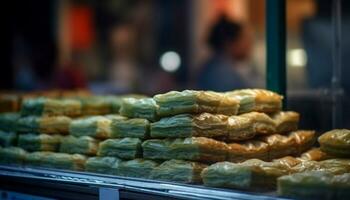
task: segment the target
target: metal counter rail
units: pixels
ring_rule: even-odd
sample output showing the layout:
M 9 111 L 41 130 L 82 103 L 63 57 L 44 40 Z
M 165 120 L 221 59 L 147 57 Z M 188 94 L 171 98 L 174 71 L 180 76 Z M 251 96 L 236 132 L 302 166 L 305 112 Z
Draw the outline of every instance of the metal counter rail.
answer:
M 14 178 L 26 179 L 30 181 L 49 181 L 55 183 L 72 184 L 86 187 L 105 188 L 114 188 L 120 190 L 147 194 L 179 199 L 201 199 L 224 200 L 229 199 L 252 200 L 273 200 L 282 199 L 268 193 L 255 193 L 215 188 L 210 188 L 198 185 L 189 185 L 173 183 L 158 181 L 125 177 L 97 174 L 85 172 L 78 172 L 61 170 L 49 169 L 34 168 L 11 166 L 4 166 L 0 165 L 0 175 L 1 179 Z

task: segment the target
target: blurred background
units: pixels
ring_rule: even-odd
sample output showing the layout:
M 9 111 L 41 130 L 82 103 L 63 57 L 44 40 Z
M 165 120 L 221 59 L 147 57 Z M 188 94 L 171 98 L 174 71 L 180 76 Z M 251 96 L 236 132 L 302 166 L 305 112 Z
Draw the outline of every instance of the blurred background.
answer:
M 265 88 L 265 50 L 266 46 L 265 29 L 265 0 L 75 0 L 46 0 L 26 1 L 14 0 L 8 8 L 10 12 L 6 15 L 5 36 L 2 43 L 7 52 L 2 55 L 1 89 L 8 90 L 28 91 L 60 88 L 65 89 L 87 88 L 98 94 L 142 93 L 151 95 L 172 90 L 195 89 L 205 89 L 223 91 L 250 87 Z M 332 0 L 287 0 L 287 82 L 288 86 L 287 97 L 288 108 L 300 112 L 302 117 L 301 127 L 322 130 L 330 129 L 332 125 L 331 115 L 332 103 L 330 95 L 332 68 Z M 341 126 L 350 128 L 350 97 L 350 82 L 345 75 L 349 74 L 350 50 L 350 6 L 349 1 L 342 1 L 342 67 Z

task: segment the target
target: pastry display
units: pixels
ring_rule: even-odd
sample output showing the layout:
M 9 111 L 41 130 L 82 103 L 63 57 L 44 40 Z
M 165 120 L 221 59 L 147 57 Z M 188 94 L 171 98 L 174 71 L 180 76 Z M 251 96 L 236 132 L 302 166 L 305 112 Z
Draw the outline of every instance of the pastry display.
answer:
M 185 113 L 203 113 L 203 112 L 220 114 L 229 115 L 233 115 L 237 114 L 239 106 L 239 101 L 232 98 L 227 97 L 226 95 L 210 91 L 203 91 L 185 90 L 180 92 L 178 91 L 173 91 L 163 94 L 154 95 L 154 99 L 159 106 L 158 113 L 161 116 L 168 116 L 180 114 Z
M 318 138 L 321 148 L 321 150 L 327 153 L 327 154 L 342 157 L 350 157 L 350 130 L 344 129 L 336 129 L 325 133 Z
M 140 99 L 134 98 L 123 98 L 121 106 L 120 111 L 119 111 L 121 115 L 131 118 L 143 118 L 152 121 L 156 121 L 158 117 L 157 116 L 157 111 L 158 107 L 156 103 L 153 99 L 154 98 L 144 98 Z
M 48 172 L 55 169 L 84 171 L 89 172 L 86 177 L 100 176 L 108 182 L 114 178 L 121 185 L 130 181 L 152 185 L 156 183 L 165 184 L 175 187 L 183 187 L 175 184 L 157 182 L 162 181 L 196 184 L 203 184 L 210 187 L 265 191 L 267 196 L 277 190 L 279 195 L 289 198 L 304 199 L 349 199 L 350 165 L 350 130 L 338 129 L 326 132 L 317 139 L 321 147 L 317 147 L 315 131 L 298 130 L 300 116 L 298 112 L 281 110 L 283 97 L 277 93 L 261 89 L 242 89 L 221 93 L 210 91 L 199 91 L 193 90 L 173 91 L 151 97 L 140 95 L 110 95 L 100 96 L 84 91 L 57 90 L 26 93 L 12 93 L 6 97 L 0 94 L 0 111 L 15 111 L 11 113 L 0 113 L 0 163 L 2 169 L 13 169 L 21 167 L 25 170 Z M 56 173 L 65 173 L 68 178 L 69 170 Z M 50 168 L 45 170 L 33 168 Z M 18 166 L 3 166 L 14 164 Z M 137 179 L 152 179 L 156 181 Z
M 152 179 L 160 180 L 165 181 L 172 181 L 182 183 L 200 183 L 202 182 L 201 177 L 200 175 L 202 171 L 206 166 L 206 165 L 200 163 L 187 161 L 177 160 L 170 160 L 164 162 L 153 170 L 151 172 L 149 177 Z
M 88 136 L 100 139 L 105 139 L 110 138 L 111 134 L 111 124 L 112 120 L 106 117 L 100 116 L 93 116 L 91 117 L 86 117 L 79 119 L 73 120 L 70 125 L 69 128 L 69 133 L 72 135 L 77 137 L 82 136 Z
M 170 117 L 163 118 L 159 121 L 151 123 L 150 130 L 150 134 L 152 138 L 173 138 L 196 137 L 207 137 L 211 138 L 220 137 L 225 137 L 227 134 L 227 121 L 228 117 L 224 115 L 212 114 L 208 113 L 204 113 L 199 115 L 183 114 L 178 115 Z
M 114 138 L 132 137 L 137 138 L 144 139 L 149 137 L 149 128 L 150 124 L 148 120 L 139 118 L 133 118 L 135 119 L 116 120 L 112 120 L 111 127 L 111 137 Z
M 252 112 L 254 111 L 259 112 L 270 113 L 280 111 L 282 107 L 282 101 L 283 97 L 278 94 L 271 91 L 266 90 L 262 89 L 240 89 L 242 90 L 237 90 L 229 92 L 227 92 L 224 94 L 234 99 L 239 101 L 239 113 L 243 113 Z
M 226 159 L 229 147 L 226 143 L 203 137 L 192 137 L 190 138 L 164 139 L 155 139 L 147 140 L 142 144 L 143 152 L 143 157 L 147 159 L 158 159 L 165 160 L 174 159 L 195 161 L 208 162 L 214 162 L 223 161 Z
M 36 134 L 29 133 L 27 134 L 19 134 L 18 139 L 18 146 L 24 149 L 24 150 L 32 152 L 33 151 L 50 151 L 54 152 L 57 151 L 61 142 L 61 136 L 59 135 Z
M 65 136 L 67 137 L 63 137 L 61 143 L 59 151 L 63 153 L 78 154 L 82 154 L 92 156 L 96 155 L 98 150 L 98 140 L 88 136 L 75 137 L 73 136 Z
M 142 156 L 141 140 L 137 138 L 123 138 L 121 139 L 108 139 L 104 141 L 99 144 L 99 149 L 97 155 L 99 156 L 106 157 L 104 156 L 111 157 L 118 157 L 124 159 L 132 159 L 137 158 Z

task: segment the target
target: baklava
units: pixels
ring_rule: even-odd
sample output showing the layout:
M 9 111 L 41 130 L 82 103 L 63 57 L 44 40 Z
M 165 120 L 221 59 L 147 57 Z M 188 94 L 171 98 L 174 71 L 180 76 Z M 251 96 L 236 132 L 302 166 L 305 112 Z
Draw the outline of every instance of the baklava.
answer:
M 22 165 L 25 159 L 27 152 L 21 148 L 17 147 L 8 147 L 4 148 L 0 147 L 0 163 L 3 164 L 7 164 L 11 165 L 13 164 L 18 165 Z
M 45 116 L 41 117 L 35 116 L 29 116 L 18 119 L 17 124 L 16 130 L 19 132 L 33 132 L 49 134 L 67 134 L 69 129 L 69 126 L 72 120 L 68 117 L 64 116 Z
M 149 178 L 152 170 L 154 170 L 159 164 L 158 162 L 150 160 L 140 159 L 132 159 L 134 160 L 125 161 L 121 162 L 118 168 L 118 175 L 122 176 L 140 178 Z
M 47 115 L 48 116 L 69 116 L 73 117 L 81 115 L 81 108 L 82 106 L 80 101 L 79 100 L 69 99 L 54 99 L 39 97 L 41 98 L 26 99 L 22 102 L 21 111 L 21 115 L 24 116 L 34 115 L 39 116 Z
M 155 139 L 147 140 L 142 144 L 143 152 L 143 157 L 147 159 L 158 159 L 163 160 L 174 159 L 195 161 L 199 161 L 211 163 L 226 160 L 229 147 L 226 143 L 217 141 L 216 140 L 202 137 L 193 137 L 189 138 L 165 139 Z
M 57 151 L 61 142 L 61 138 L 63 138 L 59 135 L 55 135 L 39 134 L 30 133 L 26 134 L 19 134 L 18 139 L 18 146 L 26 150 L 31 152 L 34 151 L 51 151 L 53 152 Z
M 228 144 L 229 148 L 228 157 L 228 161 L 233 162 L 241 162 L 250 159 L 255 158 L 266 161 L 270 158 L 268 157 L 269 151 L 269 146 L 267 143 L 260 141 L 254 140 L 250 140 L 248 141 L 237 143 L 232 143 Z
M 0 146 L 4 147 L 15 146 L 17 143 L 17 139 L 18 137 L 16 132 L 12 132 L 2 131 L 0 129 Z
M 0 116 L 0 130 L 7 131 L 12 131 L 16 130 L 17 122 L 20 117 L 20 114 L 18 113 L 1 113 Z
M 86 159 L 87 159 L 84 155 L 78 154 L 57 153 L 56 153 L 51 153 L 47 156 L 44 156 L 42 161 L 41 164 L 42 167 L 49 168 L 61 169 L 70 170 L 80 171 L 84 170 L 85 166 Z
M 99 149 L 97 155 L 99 156 L 118 157 L 124 159 L 133 159 L 142 156 L 142 153 L 141 140 L 137 138 L 124 138 L 120 139 L 108 139 L 104 141 L 99 144 Z
M 93 96 L 89 97 L 81 97 L 77 99 L 80 100 L 82 105 L 82 115 L 102 115 L 112 113 L 112 104 L 109 100 L 108 102 L 109 99 L 102 96 Z
M 276 112 L 281 110 L 282 106 L 282 102 L 283 96 L 280 95 L 271 91 L 266 90 L 262 89 L 243 89 L 239 90 L 235 90 L 230 92 L 226 92 L 225 95 L 239 101 L 240 106 L 239 109 L 239 113 L 245 113 L 254 111 L 258 112 L 271 113 Z
M 225 137 L 227 134 L 227 121 L 228 117 L 224 115 L 212 114 L 208 113 L 204 113 L 198 115 L 182 114 L 171 117 L 162 118 L 160 121 L 152 123 L 150 127 L 150 134 L 152 138 L 173 138 L 196 137 L 207 137 L 211 138 L 220 137 Z
M 297 130 L 299 131 L 294 131 L 289 133 L 287 136 L 290 138 L 294 138 L 297 143 L 298 146 L 297 151 L 297 155 L 299 155 L 304 152 L 308 150 L 313 146 L 316 141 L 315 135 L 315 131 L 309 130 Z
M 236 116 L 230 116 L 227 121 L 227 126 L 228 124 L 227 130 L 227 134 L 226 139 L 229 141 L 240 141 L 250 139 L 254 137 L 257 133 L 256 132 L 256 125 L 255 120 L 251 119 L 250 117 Z
M 322 151 L 326 152 L 327 154 L 339 157 L 350 157 L 350 130 L 344 129 L 336 129 L 325 133 L 318 138 L 318 142 L 320 143 L 320 147 Z
M 281 112 L 278 112 L 271 115 L 272 121 L 273 119 L 276 125 L 276 133 L 281 133 L 279 134 L 286 133 L 293 131 L 297 131 L 300 118 L 300 117 L 299 113 L 291 111 Z
M 149 177 L 152 179 L 160 180 L 165 181 L 170 181 L 182 183 L 201 183 L 202 181 L 200 175 L 202 171 L 206 166 L 207 165 L 195 162 L 194 162 L 178 160 L 170 160 L 164 162 L 153 170 L 151 172 Z
M 104 174 L 109 174 L 116 175 L 117 173 L 117 168 L 121 162 L 122 161 L 118 158 L 112 157 L 89 157 L 91 158 L 87 159 L 85 166 L 85 170 L 89 172 L 99 173 Z
M 105 139 L 110 138 L 111 132 L 111 124 L 112 120 L 106 117 L 100 116 L 94 116 L 90 117 L 86 117 L 78 119 L 72 121 L 69 127 L 69 133 L 72 135 L 77 137 L 82 136 L 88 136 L 100 139 Z
M 38 152 L 34 152 L 28 153 L 26 154 L 25 161 L 24 161 L 26 166 L 35 167 L 43 167 L 43 161 L 44 161 L 54 152 L 42 151 L 36 151 Z
M 296 199 L 310 199 L 331 200 L 335 199 L 344 200 L 349 199 L 350 195 L 350 173 L 346 173 L 341 175 L 334 176 L 333 174 L 321 171 L 312 171 L 314 172 L 298 173 L 294 174 L 280 177 L 278 181 L 277 193 L 281 196 Z
M 313 148 L 309 150 L 310 151 L 305 152 L 302 154 L 301 155 L 300 159 L 305 160 L 316 161 L 320 161 L 333 158 L 333 157 L 324 152 L 319 149 L 321 148 Z
M 272 134 L 276 132 L 276 125 L 275 123 L 267 114 L 263 113 L 253 112 L 249 112 L 251 113 L 247 113 L 240 115 L 240 117 L 244 117 L 249 119 L 253 122 L 254 126 L 254 131 L 255 131 L 257 135 L 267 135 Z
M 272 134 L 274 135 L 264 136 L 258 139 L 268 144 L 269 148 L 268 159 L 271 160 L 277 158 L 279 158 L 290 155 L 296 155 L 298 151 L 298 144 L 295 138 L 277 134 Z
M 117 138 L 130 137 L 144 139 L 149 137 L 149 128 L 150 124 L 148 120 L 139 118 L 133 118 L 135 119 L 116 120 L 112 120 L 111 127 L 111 137 L 113 138 Z
M 158 113 L 161 116 L 169 116 L 186 113 L 201 113 L 205 112 L 219 114 L 229 115 L 233 115 L 237 114 L 239 106 L 239 101 L 232 98 L 227 97 L 226 95 L 210 91 L 202 91 L 188 90 L 180 91 L 173 91 L 163 94 L 154 95 L 154 99 L 159 106 Z
M 73 136 L 65 136 L 67 137 L 63 137 L 61 143 L 60 148 L 60 152 L 64 153 L 77 154 L 82 154 L 92 156 L 96 155 L 98 150 L 98 140 L 88 136 L 75 137 Z
M 201 175 L 204 185 L 212 187 L 220 187 L 231 188 L 248 189 L 265 190 L 270 189 L 275 187 L 276 183 L 278 177 L 289 174 L 289 167 L 279 162 L 266 162 L 256 159 L 252 159 L 246 161 L 242 163 L 220 162 L 214 164 L 204 169 Z
M 157 112 L 158 106 L 155 101 L 151 98 L 144 98 L 140 99 L 132 98 L 124 98 L 121 105 L 120 112 L 121 115 L 131 118 L 142 118 L 147 119 L 151 121 L 155 121 L 158 119 Z
M 305 172 L 316 171 L 325 171 L 333 174 L 337 174 L 350 173 L 350 160 L 348 159 L 327 159 L 329 160 L 319 161 L 304 161 L 297 165 L 292 168 L 292 172 L 295 173 Z

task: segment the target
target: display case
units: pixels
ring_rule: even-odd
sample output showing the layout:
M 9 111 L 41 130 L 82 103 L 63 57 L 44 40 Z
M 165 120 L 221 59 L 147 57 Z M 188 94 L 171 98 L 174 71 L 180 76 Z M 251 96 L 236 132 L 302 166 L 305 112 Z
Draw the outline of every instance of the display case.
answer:
M 75 91 L 57 91 L 41 94 L 21 94 L 19 99 L 6 98 L 4 105 L 21 113 L 1 114 L 0 125 L 1 132 L 0 185 L 0 200 L 15 199 L 97 199 L 105 200 L 120 199 L 167 199 L 258 200 L 289 199 L 281 194 L 283 183 L 280 177 L 286 177 L 288 184 L 289 175 L 306 172 L 325 171 L 326 183 L 316 180 L 309 189 L 312 193 L 321 188 L 330 189 L 324 198 L 346 199 L 350 198 L 349 188 L 350 163 L 348 149 L 350 131 L 345 130 L 330 134 L 342 134 L 330 149 L 335 150 L 328 155 L 327 142 L 322 142 L 315 131 L 298 130 L 300 115 L 296 112 L 285 110 L 293 107 L 293 99 L 318 98 L 319 93 L 309 93 L 287 92 L 286 40 L 286 0 L 266 0 L 266 43 L 267 61 L 266 76 L 267 90 L 251 89 L 222 92 L 188 90 L 162 93 L 149 98 L 141 95 L 103 96 L 90 96 L 89 92 Z M 334 63 L 332 74 L 332 86 L 327 94 L 331 109 L 333 128 L 340 128 L 342 102 L 338 99 L 344 99 L 341 83 L 341 46 L 341 0 L 334 0 L 332 7 L 333 11 Z M 143 162 L 148 161 L 147 166 L 132 168 L 127 162 Z M 91 170 L 87 166 L 87 159 L 91 161 Z M 139 178 L 130 177 L 132 173 L 138 174 Z M 125 174 L 114 171 L 121 171 L 124 164 Z M 336 176 L 345 176 L 338 178 L 330 178 L 330 174 Z M 321 145 L 320 149 L 316 143 L 317 137 Z M 312 188 L 312 186 L 325 183 L 320 187 Z M 173 169 L 179 164 L 182 170 Z M 96 118 L 89 115 L 101 115 Z M 32 134 L 40 131 L 40 135 Z M 98 160 L 106 158 L 102 163 Z M 165 169 L 161 167 L 166 163 Z

